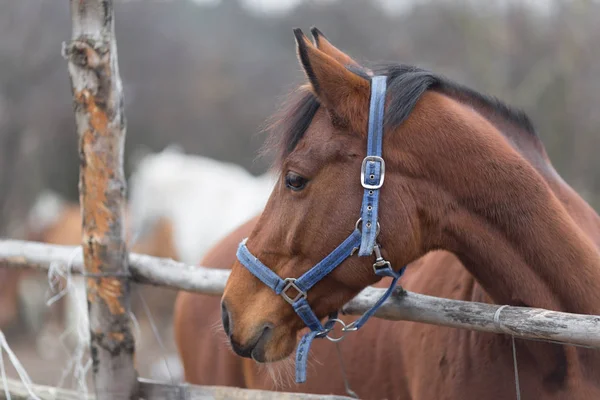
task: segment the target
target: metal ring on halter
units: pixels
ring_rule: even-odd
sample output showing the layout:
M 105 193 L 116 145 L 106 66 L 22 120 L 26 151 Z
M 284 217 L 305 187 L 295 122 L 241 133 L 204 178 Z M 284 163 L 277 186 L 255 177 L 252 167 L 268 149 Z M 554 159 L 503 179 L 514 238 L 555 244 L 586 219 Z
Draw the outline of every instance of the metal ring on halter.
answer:
M 359 227 L 361 225 L 362 221 L 362 217 L 358 219 L 355 225 L 355 229 L 360 230 Z M 380 226 L 379 222 L 377 222 L 376 229 L 376 235 L 377 237 L 380 231 Z
M 331 318 L 333 319 L 328 320 L 329 323 L 331 321 L 340 323 L 342 326 L 342 332 L 341 336 L 336 338 L 334 337 L 329 336 L 329 333 L 333 330 L 333 326 L 330 328 L 323 331 L 324 336 L 322 336 L 333 342 L 338 342 L 344 339 L 347 332 L 345 329 L 346 328 L 346 324 L 341 320 L 336 318 Z

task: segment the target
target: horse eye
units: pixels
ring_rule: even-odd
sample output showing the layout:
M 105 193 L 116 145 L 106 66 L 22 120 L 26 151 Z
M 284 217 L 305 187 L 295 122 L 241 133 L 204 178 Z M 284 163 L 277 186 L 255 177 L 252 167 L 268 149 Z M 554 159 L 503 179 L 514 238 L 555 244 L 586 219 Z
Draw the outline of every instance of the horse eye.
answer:
M 309 180 L 295 173 L 291 172 L 290 172 L 286 175 L 285 182 L 287 187 L 295 191 L 299 191 L 303 189 L 306 185 L 308 181 Z

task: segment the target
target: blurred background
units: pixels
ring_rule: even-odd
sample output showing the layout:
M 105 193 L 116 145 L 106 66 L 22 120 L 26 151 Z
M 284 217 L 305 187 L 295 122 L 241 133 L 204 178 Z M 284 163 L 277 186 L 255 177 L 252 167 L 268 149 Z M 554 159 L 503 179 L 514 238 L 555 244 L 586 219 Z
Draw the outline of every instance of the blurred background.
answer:
M 392 61 L 423 66 L 524 109 L 532 119 L 556 169 L 596 210 L 600 210 L 600 63 L 600 1 L 584 0 L 495 1 L 455 0 L 282 0 L 116 1 L 116 26 L 120 72 L 123 81 L 127 122 L 126 173 L 128 177 L 141 150 L 156 152 L 176 143 L 190 153 L 238 164 L 257 176 L 265 172 L 270 159 L 256 159 L 265 136 L 260 132 L 285 95 L 304 79 L 296 58 L 292 27 L 319 27 L 332 43 L 360 61 Z M 77 139 L 66 61 L 61 57 L 61 43 L 70 39 L 70 18 L 67 0 L 0 0 L 0 237 L 31 238 L 27 223 L 31 208 L 41 192 L 50 189 L 68 201 L 77 202 L 78 162 Z M 22 328 L 12 330 L 12 343 L 36 382 L 54 384 L 61 373 L 49 373 L 47 363 L 65 359 L 60 353 L 43 354 L 44 343 L 32 348 L 20 333 Z M 167 298 L 156 318 L 164 331 L 166 351 L 173 358 L 174 345 L 169 337 L 172 296 Z M 149 367 L 163 356 L 148 334 L 149 351 L 140 350 L 149 363 L 142 363 L 142 375 L 153 374 Z

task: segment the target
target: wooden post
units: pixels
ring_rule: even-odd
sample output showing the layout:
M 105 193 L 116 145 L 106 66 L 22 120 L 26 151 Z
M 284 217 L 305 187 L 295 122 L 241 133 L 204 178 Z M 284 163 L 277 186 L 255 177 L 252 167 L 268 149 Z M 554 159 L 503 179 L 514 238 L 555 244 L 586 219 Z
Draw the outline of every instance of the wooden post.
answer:
M 130 293 L 128 254 L 125 242 L 124 217 L 126 185 L 123 168 L 123 156 L 126 126 L 123 105 L 122 86 L 118 70 L 116 42 L 114 32 L 114 13 L 112 0 L 70 0 L 72 20 L 72 41 L 64 46 L 64 54 L 68 61 L 68 68 L 71 79 L 76 121 L 79 139 L 80 171 L 79 187 L 82 212 L 83 247 L 91 341 L 91 351 L 97 400 L 112 400 L 137 398 L 137 374 L 134 367 L 134 338 L 129 325 Z

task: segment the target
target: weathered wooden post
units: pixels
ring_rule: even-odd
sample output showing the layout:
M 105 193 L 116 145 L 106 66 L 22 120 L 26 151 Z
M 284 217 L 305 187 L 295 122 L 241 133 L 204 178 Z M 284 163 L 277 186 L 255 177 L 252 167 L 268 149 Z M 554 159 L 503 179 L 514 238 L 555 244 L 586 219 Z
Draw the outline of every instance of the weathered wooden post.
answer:
M 97 400 L 135 399 L 137 390 L 137 374 L 134 367 L 134 338 L 130 329 L 129 308 L 130 285 L 129 280 L 128 253 L 125 242 L 124 215 L 126 185 L 123 168 L 123 155 L 126 126 L 123 105 L 122 86 L 118 70 L 117 51 L 114 29 L 113 0 L 70 0 L 72 20 L 72 41 L 65 46 L 64 51 L 71 79 L 76 121 L 79 139 L 80 171 L 79 187 L 83 221 L 83 246 L 93 365 L 93 370 Z

